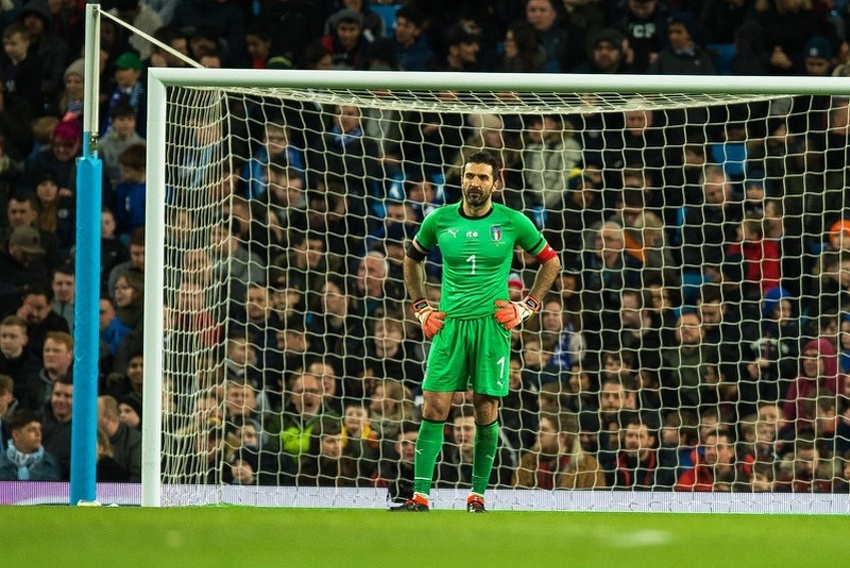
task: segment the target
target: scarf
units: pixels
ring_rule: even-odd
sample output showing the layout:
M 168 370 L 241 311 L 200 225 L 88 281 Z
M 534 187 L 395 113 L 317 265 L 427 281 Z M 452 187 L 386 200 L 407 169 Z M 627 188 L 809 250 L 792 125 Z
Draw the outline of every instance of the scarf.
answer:
M 34 452 L 27 454 L 19 451 L 14 445 L 13 441 L 9 440 L 6 454 L 8 458 L 18 469 L 17 480 L 26 481 L 30 480 L 30 468 L 42 461 L 45 451 L 42 445 Z
M 340 147 L 346 147 L 352 142 L 363 137 L 363 132 L 360 126 L 349 132 L 345 133 L 341 132 L 339 125 L 334 125 L 330 132 L 331 139 Z
M 847 373 L 850 369 L 850 351 L 841 351 L 839 354 L 840 368 L 842 372 Z

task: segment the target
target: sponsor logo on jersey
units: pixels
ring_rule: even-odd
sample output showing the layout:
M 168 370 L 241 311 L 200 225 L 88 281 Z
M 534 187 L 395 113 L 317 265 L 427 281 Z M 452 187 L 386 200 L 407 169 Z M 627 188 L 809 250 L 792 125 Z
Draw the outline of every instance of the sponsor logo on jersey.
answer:
M 502 237 L 502 229 L 500 225 L 490 226 L 490 231 L 491 237 L 493 241 L 500 241 Z

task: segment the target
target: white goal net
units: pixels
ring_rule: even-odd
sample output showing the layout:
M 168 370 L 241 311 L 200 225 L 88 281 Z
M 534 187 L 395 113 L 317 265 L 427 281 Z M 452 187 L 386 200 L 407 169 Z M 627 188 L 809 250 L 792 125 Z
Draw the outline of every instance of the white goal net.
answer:
M 559 489 L 583 490 L 581 509 L 598 502 L 647 503 L 643 490 L 668 503 L 694 499 L 693 492 L 759 494 L 760 504 L 788 502 L 775 494 L 847 492 L 850 429 L 850 220 L 845 221 L 850 105 L 834 81 L 804 90 L 771 81 L 749 85 L 722 77 L 646 86 L 647 77 L 611 80 L 566 75 L 550 79 L 497 75 L 458 78 L 439 74 L 164 71 L 152 72 L 149 164 L 148 317 L 146 321 L 146 407 L 163 417 L 145 431 L 146 494 L 158 504 L 226 502 L 291 505 L 315 495 L 316 501 L 376 507 L 409 494 L 427 344 L 411 314 L 401 275 L 403 252 L 426 214 L 458 199 L 462 159 L 474 150 L 489 150 L 501 158 L 504 189 L 496 199 L 529 215 L 560 255 L 564 267 L 540 314 L 513 335 L 511 394 L 502 401 L 500 451 L 491 481 L 501 508 L 546 506 Z M 438 491 L 463 491 L 469 484 L 471 425 L 465 393 L 458 393 L 433 482 Z M 529 290 L 536 260 L 518 252 L 506 287 L 520 296 Z M 438 299 L 441 267 L 437 253 L 425 261 L 429 289 Z M 559 444 L 554 452 L 541 441 L 553 427 Z

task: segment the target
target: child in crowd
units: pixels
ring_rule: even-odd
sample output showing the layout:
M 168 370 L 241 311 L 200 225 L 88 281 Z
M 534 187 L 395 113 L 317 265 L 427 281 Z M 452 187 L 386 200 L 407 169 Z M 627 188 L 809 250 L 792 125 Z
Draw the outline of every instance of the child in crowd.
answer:
M 37 102 L 41 100 L 42 65 L 36 54 L 29 55 L 29 50 L 31 42 L 31 37 L 26 27 L 20 23 L 12 23 L 4 28 L 2 38 L 3 43 L 2 76 L 7 92 L 18 95 L 32 105 L 37 105 L 32 110 L 40 113 L 41 109 Z
M 33 119 L 30 124 L 30 128 L 32 136 L 29 138 L 32 147 L 31 152 L 26 157 L 29 162 L 36 157 L 41 151 L 49 146 L 53 132 L 56 126 L 60 121 L 56 116 L 44 116 Z
M 344 454 L 363 462 L 361 467 L 370 468 L 369 475 L 374 472 L 379 448 L 379 437 L 377 432 L 372 429 L 368 411 L 360 402 L 353 402 L 346 405 L 343 420 L 342 441 Z
M 98 151 L 103 162 L 103 169 L 104 175 L 109 181 L 114 189 L 121 181 L 120 167 L 118 157 L 124 150 L 133 145 L 146 142 L 136 131 L 136 114 L 134 109 L 128 102 L 117 102 L 109 111 L 112 127 L 108 133 L 99 141 Z
M 101 284 L 102 282 L 101 294 L 107 294 L 107 287 L 108 277 L 113 268 L 129 260 L 130 256 L 128 248 L 116 235 L 116 223 L 115 216 L 111 208 L 105 207 L 101 213 Z
M 146 111 L 147 102 L 145 89 L 141 80 L 141 60 L 135 52 L 129 51 L 121 54 L 116 60 L 114 76 L 116 86 L 108 101 L 106 110 L 107 116 L 101 132 L 102 136 L 112 128 L 112 120 L 108 113 L 114 106 L 120 102 L 128 103 L 136 112 L 137 126 L 140 135 L 145 137 Z
M 56 114 L 64 120 L 74 118 L 82 120 L 84 91 L 84 59 L 80 58 L 72 62 L 65 71 L 63 79 L 64 81 L 64 89 L 57 102 Z
M 137 228 L 144 227 L 145 217 L 146 183 L 146 149 L 144 144 L 135 144 L 122 151 L 118 158 L 121 176 L 121 181 L 115 189 L 115 214 L 118 234 L 123 238 L 128 238 L 130 233 Z

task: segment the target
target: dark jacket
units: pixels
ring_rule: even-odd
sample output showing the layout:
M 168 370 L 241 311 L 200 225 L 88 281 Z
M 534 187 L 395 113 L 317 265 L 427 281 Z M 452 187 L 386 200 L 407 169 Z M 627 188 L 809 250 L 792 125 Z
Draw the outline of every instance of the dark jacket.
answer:
M 141 482 L 141 434 L 138 430 L 131 428 L 122 422 L 114 435 L 110 437 L 110 443 L 112 448 L 115 461 L 122 467 L 127 470 L 129 475 L 128 480 L 131 482 Z
M 660 52 L 657 59 L 648 66 L 647 74 L 684 75 L 716 75 L 715 67 L 710 55 L 696 44 L 692 52 L 676 52 L 669 45 Z
M 0 373 L 10 376 L 14 381 L 14 396 L 21 407 L 37 411 L 40 407 L 32 395 L 33 385 L 37 384 L 38 376 L 41 366 L 41 361 L 29 348 L 25 347 L 20 357 L 13 359 L 9 359 L 0 353 Z
M 46 404 L 43 408 L 41 416 L 43 431 L 42 445 L 44 446 L 46 451 L 53 455 L 59 464 L 61 480 L 70 480 L 71 441 L 72 433 L 71 421 L 65 422 L 59 422 L 55 417 L 50 406 Z

